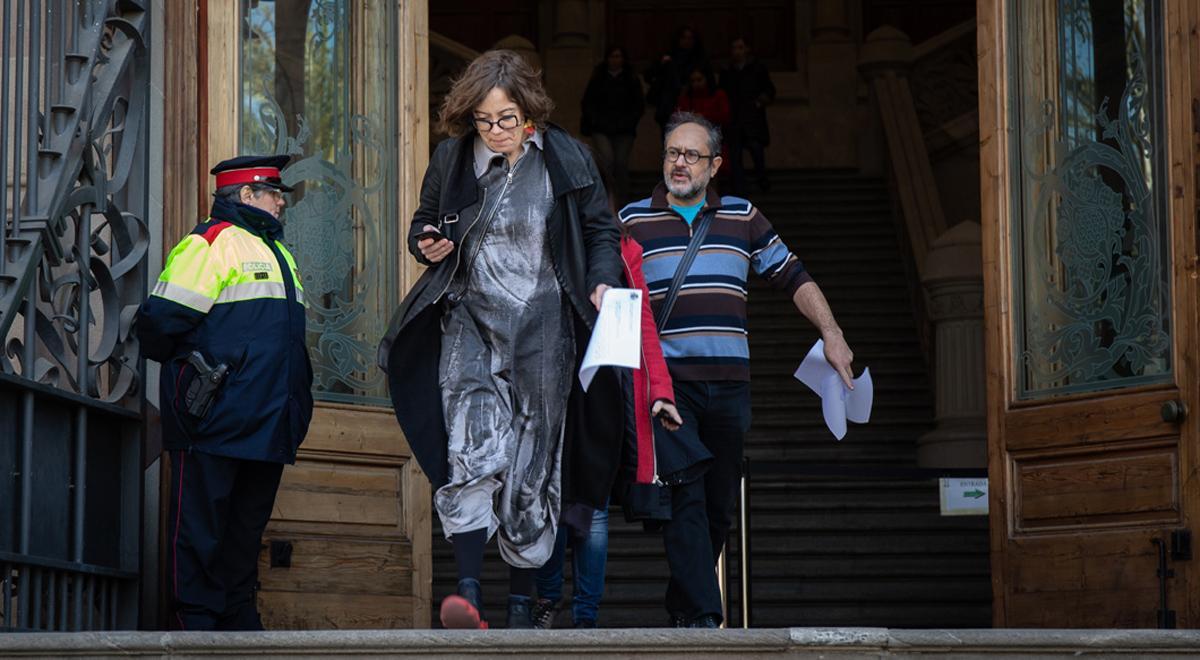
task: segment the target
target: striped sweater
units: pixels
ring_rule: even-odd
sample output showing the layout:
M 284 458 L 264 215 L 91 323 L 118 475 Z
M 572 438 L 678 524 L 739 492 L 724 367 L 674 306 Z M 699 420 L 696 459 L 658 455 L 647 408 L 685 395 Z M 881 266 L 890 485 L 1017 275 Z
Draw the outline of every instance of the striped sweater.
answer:
M 764 215 L 747 200 L 731 196 L 721 197 L 710 189 L 701 214 L 715 213 L 710 229 L 686 277 L 672 313 L 660 333 L 663 351 L 672 378 L 682 381 L 711 380 L 749 381 L 750 377 L 747 320 L 748 275 L 751 269 L 791 297 L 800 286 L 812 280 L 800 261 L 787 248 Z M 619 214 L 620 220 L 644 251 L 643 269 L 656 315 L 691 237 L 691 227 L 668 204 L 665 185 L 660 183 L 650 198 L 626 206 Z

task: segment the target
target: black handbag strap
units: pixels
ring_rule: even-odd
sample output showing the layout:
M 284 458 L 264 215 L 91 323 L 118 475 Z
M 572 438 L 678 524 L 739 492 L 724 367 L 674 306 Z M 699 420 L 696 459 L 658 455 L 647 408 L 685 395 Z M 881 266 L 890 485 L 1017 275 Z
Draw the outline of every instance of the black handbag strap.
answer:
M 665 297 L 656 317 L 656 324 L 660 334 L 672 312 L 680 291 L 692 264 L 705 238 L 715 214 L 715 210 L 704 210 L 700 215 L 693 226 L 693 233 L 687 248 L 680 261 Z

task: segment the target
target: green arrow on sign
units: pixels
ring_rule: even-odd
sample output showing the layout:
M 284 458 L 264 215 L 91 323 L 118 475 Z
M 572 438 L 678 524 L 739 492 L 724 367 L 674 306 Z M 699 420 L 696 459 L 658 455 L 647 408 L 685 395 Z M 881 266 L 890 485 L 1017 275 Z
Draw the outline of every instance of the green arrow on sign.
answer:
M 984 491 L 976 489 L 977 490 L 965 491 L 963 494 L 964 497 L 976 499 L 982 498 L 986 494 Z

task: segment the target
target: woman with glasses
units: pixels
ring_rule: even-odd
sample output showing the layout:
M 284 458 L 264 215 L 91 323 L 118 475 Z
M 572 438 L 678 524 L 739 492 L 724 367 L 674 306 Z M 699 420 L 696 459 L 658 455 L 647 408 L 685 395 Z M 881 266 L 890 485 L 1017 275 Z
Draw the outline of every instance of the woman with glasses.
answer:
M 615 374 L 599 374 L 585 397 L 574 376 L 604 291 L 619 282 L 622 271 L 618 233 L 600 177 L 586 148 L 547 120 L 553 106 L 536 71 L 512 51 L 491 51 L 477 58 L 453 84 L 440 109 L 439 128 L 452 137 L 439 144 L 429 164 L 408 238 L 408 248 L 428 268 L 402 303 L 380 348 L 380 363 L 387 373 L 395 412 L 418 461 L 436 489 L 433 503 L 454 550 L 459 578 L 457 593 L 442 600 L 441 624 L 454 628 L 486 628 L 480 583 L 484 546 L 494 534 L 510 571 L 508 627 L 531 627 L 530 610 L 535 571 L 552 555 L 560 513 L 565 503 L 580 503 L 596 508 L 604 505 L 609 484 L 589 474 L 606 474 L 620 436 L 619 422 L 578 424 L 588 406 L 618 410 L 619 392 Z

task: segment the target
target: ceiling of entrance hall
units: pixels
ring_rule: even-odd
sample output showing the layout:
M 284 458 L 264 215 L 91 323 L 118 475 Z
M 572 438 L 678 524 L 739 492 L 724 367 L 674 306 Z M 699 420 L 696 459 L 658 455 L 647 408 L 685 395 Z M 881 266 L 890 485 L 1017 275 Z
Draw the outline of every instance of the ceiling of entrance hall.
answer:
M 813 28 L 816 0 L 609 0 L 592 28 L 601 48 L 611 44 L 625 47 L 636 64 L 646 66 L 668 48 L 673 34 L 683 26 L 694 26 L 714 62 L 723 65 L 729 39 L 739 35 L 748 38 L 757 55 L 774 70 L 794 70 L 798 64 L 797 51 L 803 54 Z M 554 0 L 444 0 L 430 4 L 430 30 L 482 52 L 504 37 L 515 35 L 529 39 L 539 51 L 549 46 L 554 36 Z M 975 16 L 975 0 L 864 0 L 846 3 L 852 15 L 847 17 L 857 39 L 884 24 L 899 27 L 916 43 Z

